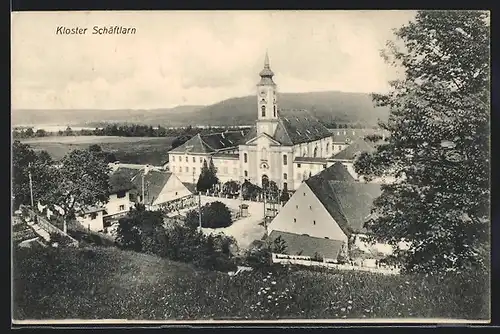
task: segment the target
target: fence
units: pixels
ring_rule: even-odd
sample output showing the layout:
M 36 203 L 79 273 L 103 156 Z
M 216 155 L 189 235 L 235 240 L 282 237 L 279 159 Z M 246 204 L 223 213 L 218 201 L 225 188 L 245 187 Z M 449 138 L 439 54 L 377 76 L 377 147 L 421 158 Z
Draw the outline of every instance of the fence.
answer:
M 324 261 L 316 261 L 311 259 L 310 257 L 304 256 L 282 255 L 272 253 L 272 259 L 273 263 L 288 264 L 293 264 L 307 266 L 315 266 L 341 270 L 361 271 L 389 275 L 399 275 L 399 269 L 395 268 L 378 268 L 358 266 L 349 265 L 345 264 L 341 264 Z
M 21 209 L 28 214 L 33 221 L 36 216 L 36 224 L 45 231 L 50 234 L 57 234 L 68 240 L 68 243 L 73 246 L 78 246 L 78 241 L 73 238 L 63 231 L 58 228 L 52 224 L 44 217 L 32 209 L 26 206 Z

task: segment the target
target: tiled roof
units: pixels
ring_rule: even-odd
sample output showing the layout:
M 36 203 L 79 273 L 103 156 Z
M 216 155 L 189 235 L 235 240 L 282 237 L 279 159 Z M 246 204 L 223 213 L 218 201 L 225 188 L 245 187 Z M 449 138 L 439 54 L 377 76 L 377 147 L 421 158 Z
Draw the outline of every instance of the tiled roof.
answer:
M 196 193 L 197 189 L 196 191 L 196 186 L 195 184 L 183 182 L 183 184 L 187 189 L 193 193 Z
M 257 135 L 257 130 L 255 126 L 253 126 L 244 136 L 242 139 L 242 144 L 243 144 L 256 137 Z
M 372 152 L 375 150 L 375 146 L 373 143 L 369 142 L 363 138 L 359 138 L 353 142 L 347 147 L 332 157 L 333 160 L 354 160 L 359 153 L 366 152 Z
M 144 177 L 144 203 L 151 205 L 155 201 L 169 179 L 173 174 L 169 172 L 152 170 L 147 173 Z M 142 191 L 142 175 L 145 173 L 142 171 L 132 178 L 132 182 L 135 186 L 135 189 L 138 195 L 140 195 Z
M 333 143 L 345 143 L 348 141 L 354 141 L 360 138 L 363 138 L 369 135 L 378 134 L 382 135 L 385 131 L 376 129 L 366 128 L 358 128 L 354 129 L 350 128 L 339 128 L 335 129 L 329 129 L 333 136 Z
M 113 173 L 113 175 L 117 175 L 117 174 L 125 176 L 128 180 L 132 180 L 133 177 L 137 175 L 140 171 L 140 169 L 131 168 L 123 167 L 118 167 Z M 145 166 L 141 167 L 144 168 L 144 167 Z
M 373 205 L 373 200 L 381 194 L 380 185 L 354 182 L 352 178 L 348 178 L 338 165 L 334 164 L 321 172 L 311 177 L 305 181 L 315 195 L 339 225 L 347 236 L 356 231 L 364 231 L 363 226 L 366 218 L 371 212 Z
M 331 186 L 334 190 L 338 201 L 340 202 L 343 213 L 346 217 L 349 225 L 353 231 L 365 231 L 363 226 L 368 216 L 370 216 L 373 206 L 373 202 L 381 193 L 380 184 L 355 182 L 330 181 Z
M 168 152 L 170 153 L 176 152 L 181 153 L 210 153 L 231 148 L 236 147 L 241 143 L 245 137 L 245 131 L 241 130 L 242 131 L 229 131 L 221 133 L 208 134 L 204 135 L 197 134 L 181 145 Z
M 274 138 L 284 145 L 290 145 L 290 143 L 294 145 L 318 140 L 326 137 L 330 137 L 331 133 L 320 121 L 305 110 L 299 110 L 291 109 L 289 110 L 280 110 L 279 116 L 281 124 L 283 128 L 278 127 L 275 133 Z
M 296 157 L 294 160 L 294 162 L 301 162 L 308 163 L 308 162 L 325 163 L 326 165 L 327 160 L 326 158 L 316 157 Z
M 327 168 L 322 171 L 323 175 L 322 177 L 325 179 L 332 181 L 337 181 L 356 182 L 356 181 L 351 174 L 344 165 L 340 162 L 335 162 L 334 164 Z
M 273 241 L 279 237 L 285 241 L 287 248 L 286 253 L 290 255 L 300 255 L 313 257 L 316 252 L 324 258 L 336 259 L 342 248 L 342 241 L 323 238 L 313 237 L 281 231 L 273 230 L 269 236 L 270 240 Z
M 169 151 L 169 153 L 190 153 L 188 152 L 197 153 L 209 153 L 213 151 L 215 151 L 205 143 L 204 142 L 201 138 L 200 134 L 197 134 L 188 140 L 183 144 Z
M 110 192 L 111 194 L 115 194 L 121 191 L 128 191 L 134 188 L 134 186 L 131 181 L 132 177 L 129 176 L 133 173 L 124 172 L 123 170 L 117 170 L 112 175 L 111 174 L 109 179 L 110 187 Z M 136 169 L 135 174 L 139 173 Z
M 210 147 L 217 151 L 226 149 L 238 146 L 241 142 L 244 136 L 244 131 L 230 131 L 226 132 L 206 135 L 201 135 L 202 140 Z

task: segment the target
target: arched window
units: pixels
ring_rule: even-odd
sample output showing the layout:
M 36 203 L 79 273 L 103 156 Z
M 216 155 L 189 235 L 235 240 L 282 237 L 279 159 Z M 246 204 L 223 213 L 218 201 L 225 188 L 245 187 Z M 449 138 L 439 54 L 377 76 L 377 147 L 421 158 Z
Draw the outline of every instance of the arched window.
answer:
M 287 160 L 287 155 L 283 155 L 283 165 L 287 165 L 287 162 L 288 158 Z
M 278 116 L 276 114 L 277 109 L 275 104 L 274 107 L 274 117 Z
M 264 106 L 261 106 L 261 116 L 264 117 L 266 116 L 266 106 L 262 105 Z
M 313 153 L 313 157 L 317 157 L 317 151 L 318 151 L 317 147 L 315 147 Z
M 283 175 L 283 179 L 286 180 L 287 180 L 287 173 L 284 173 Z
M 326 146 L 326 152 L 325 152 L 328 157 L 329 153 L 329 143 L 327 143 Z
M 244 163 L 247 163 L 248 160 L 247 153 L 244 153 Z
M 248 173 L 245 169 L 244 174 L 245 175 L 243 176 L 248 177 Z

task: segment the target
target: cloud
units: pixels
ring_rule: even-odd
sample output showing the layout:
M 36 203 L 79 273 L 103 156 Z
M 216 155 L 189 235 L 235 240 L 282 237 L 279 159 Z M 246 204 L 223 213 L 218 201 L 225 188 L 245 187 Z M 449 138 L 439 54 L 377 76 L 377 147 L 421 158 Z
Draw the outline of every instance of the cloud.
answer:
M 341 11 L 303 12 L 282 11 L 276 12 L 254 11 L 232 12 L 100 12 L 14 13 L 12 19 L 12 102 L 14 108 L 154 108 L 186 104 L 209 104 L 231 97 L 253 94 L 263 62 L 265 50 L 269 50 L 271 64 L 280 91 L 333 90 L 369 92 L 387 90 L 387 82 L 396 74 L 383 61 L 378 52 L 392 35 L 391 29 L 396 28 L 411 19 L 414 13 L 405 11 Z M 138 29 L 135 35 L 102 35 L 63 36 L 54 34 L 60 25 L 71 27 L 87 27 L 90 31 L 94 25 L 119 25 Z

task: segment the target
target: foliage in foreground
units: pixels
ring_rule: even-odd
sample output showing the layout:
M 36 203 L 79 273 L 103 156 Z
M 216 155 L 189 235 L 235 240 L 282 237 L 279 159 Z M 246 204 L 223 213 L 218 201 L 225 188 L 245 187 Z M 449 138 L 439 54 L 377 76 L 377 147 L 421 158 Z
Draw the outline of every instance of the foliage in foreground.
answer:
M 213 201 L 215 202 L 210 202 L 201 207 L 201 224 L 203 228 L 222 228 L 230 226 L 233 223 L 230 209 L 223 203 L 219 201 Z M 190 210 L 186 215 L 185 221 L 186 225 L 192 228 L 195 228 L 199 226 L 199 216 L 197 210 Z
M 160 211 L 147 211 L 143 205 L 138 205 L 127 214 L 127 216 L 119 220 L 119 225 L 117 231 L 117 243 L 123 249 L 155 255 L 173 260 L 193 264 L 204 269 L 225 271 L 234 270 L 236 266 L 232 260 L 230 247 L 236 244 L 234 238 L 223 235 L 206 235 L 197 228 L 197 224 L 176 224 L 165 229 L 163 217 Z
M 316 271 L 277 269 L 267 272 L 261 271 L 242 273 L 234 277 L 212 271 L 200 271 L 186 265 L 144 254 L 110 248 L 68 249 L 16 249 L 14 255 L 14 319 L 89 319 L 118 318 L 159 320 L 164 319 L 259 319 L 292 318 L 328 319 L 341 318 L 424 318 L 489 319 L 488 277 L 471 272 L 466 275 L 423 276 L 419 275 L 386 276 L 357 272 Z
M 389 120 L 379 125 L 391 135 L 371 154 L 362 154 L 355 164 L 356 171 L 367 179 L 382 176 L 395 176 L 399 181 L 382 187 L 383 193 L 375 202 L 375 214 L 367 226 L 380 241 L 396 245 L 402 238 L 411 243 L 410 251 L 399 253 L 399 258 L 410 271 L 437 272 L 449 269 L 457 270 L 482 269 L 489 266 L 489 212 L 490 180 L 489 127 L 490 37 L 487 13 L 479 11 L 434 11 L 424 10 L 418 12 L 415 20 L 397 30 L 396 35 L 404 45 L 404 50 L 393 44 L 389 44 L 390 50 L 385 56 L 387 61 L 405 70 L 405 79 L 392 82 L 392 91 L 385 95 L 375 95 L 374 100 L 380 106 L 391 108 Z

